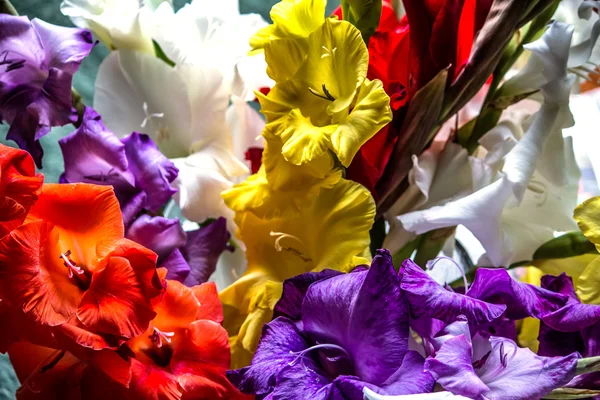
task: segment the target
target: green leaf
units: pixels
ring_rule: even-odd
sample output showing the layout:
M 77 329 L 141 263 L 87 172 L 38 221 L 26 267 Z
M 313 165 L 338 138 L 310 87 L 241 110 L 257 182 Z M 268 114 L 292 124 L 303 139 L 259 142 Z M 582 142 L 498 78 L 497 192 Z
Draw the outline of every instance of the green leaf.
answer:
M 547 395 L 542 398 L 546 399 L 559 400 L 582 399 L 587 399 L 591 398 L 600 394 L 599 390 L 580 389 L 572 388 L 560 388 L 554 390 Z
M 596 372 L 600 371 L 600 356 L 584 358 L 578 359 L 576 370 L 576 375 L 586 374 L 589 373 Z
M 588 240 L 581 231 L 573 231 L 575 232 L 570 232 L 546 242 L 536 250 L 533 256 L 533 260 L 552 259 L 556 259 L 573 257 L 588 253 L 595 253 L 596 251 L 595 245 Z
M 164 52 L 156 40 L 152 40 L 156 57 L 160 59 L 169 65 L 169 66 L 174 67 L 175 63 L 170 59 L 168 57 Z
M 424 267 L 428 261 L 438 256 L 447 240 L 455 231 L 456 227 L 450 227 L 448 228 L 444 228 L 438 229 L 425 233 L 415 255 L 414 261 L 418 265 Z
M 361 33 L 364 41 L 368 46 L 369 39 L 375 32 L 379 23 L 382 7 L 382 0 L 342 0 L 341 2 L 343 19 L 353 24 Z
M 410 102 L 398 138 L 384 174 L 377 188 L 379 196 L 378 211 L 380 215 L 389 209 L 406 187 L 404 181 L 412 167 L 411 155 L 421 153 L 433 138 L 436 132 L 444 98 L 444 93 L 449 72 L 445 69 L 418 91 Z
M 393 255 L 392 260 L 396 270 L 398 271 L 401 265 L 405 260 L 409 258 L 419 245 L 422 239 L 421 236 L 419 236 L 407 243 L 398 251 Z

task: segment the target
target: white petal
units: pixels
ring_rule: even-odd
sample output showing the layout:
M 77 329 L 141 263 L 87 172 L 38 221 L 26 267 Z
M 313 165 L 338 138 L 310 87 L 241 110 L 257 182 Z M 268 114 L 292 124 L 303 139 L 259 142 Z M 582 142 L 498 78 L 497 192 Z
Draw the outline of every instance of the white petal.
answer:
M 501 266 L 506 264 L 512 255 L 512 250 L 502 230 L 501 214 L 512 193 L 512 186 L 507 178 L 503 177 L 490 185 L 470 195 L 443 205 L 434 207 L 421 211 L 417 211 L 400 216 L 399 220 L 407 230 L 419 234 L 436 229 L 459 225 L 463 225 L 475 235 L 484 247 L 495 266 Z
M 237 97 L 232 97 L 232 103 L 227 112 L 227 120 L 232 134 L 233 148 L 235 156 L 240 160 L 244 160 L 246 151 L 251 147 L 264 148 L 264 142 L 261 133 L 265 125 L 264 119 L 247 102 L 242 99 Z M 249 161 L 245 165 L 250 166 Z
M 449 392 L 439 392 L 419 394 L 390 396 L 377 394 L 368 388 L 366 386 L 363 390 L 364 395 L 364 399 L 369 400 L 444 400 L 448 399 L 459 400 L 468 400 L 468 398 L 463 396 L 453 394 Z
M 190 155 L 192 144 L 199 139 L 192 132 L 190 106 L 186 83 L 182 80 L 177 71 L 158 58 L 142 53 L 122 50 L 111 54 L 102 63 L 97 76 L 94 106 L 103 117 L 106 126 L 122 138 L 134 131 L 142 132 L 150 135 L 162 152 L 169 158 Z M 144 110 L 145 102 L 148 116 Z M 145 119 L 147 123 L 142 127 Z M 149 114 L 159 114 L 154 116 Z
M 231 232 L 235 232 L 235 225 L 233 221 L 234 212 L 226 206 L 220 193 L 232 187 L 232 183 L 224 173 L 223 166 L 226 162 L 220 158 L 224 153 L 215 147 L 208 150 L 196 153 L 186 158 L 180 158 L 172 160 L 179 170 L 179 175 L 172 185 L 179 191 L 175 194 L 174 199 L 181 209 L 183 215 L 188 219 L 199 223 L 209 218 L 215 218 L 223 216 L 228 219 L 228 227 Z

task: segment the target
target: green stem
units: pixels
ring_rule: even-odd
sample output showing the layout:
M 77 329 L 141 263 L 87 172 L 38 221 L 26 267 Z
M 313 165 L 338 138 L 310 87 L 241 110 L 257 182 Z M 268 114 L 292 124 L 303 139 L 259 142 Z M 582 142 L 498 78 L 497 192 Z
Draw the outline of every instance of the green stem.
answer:
M 10 0 L 0 0 L 0 13 L 5 14 L 7 14 L 17 16 L 19 15 L 15 8 L 11 3 Z

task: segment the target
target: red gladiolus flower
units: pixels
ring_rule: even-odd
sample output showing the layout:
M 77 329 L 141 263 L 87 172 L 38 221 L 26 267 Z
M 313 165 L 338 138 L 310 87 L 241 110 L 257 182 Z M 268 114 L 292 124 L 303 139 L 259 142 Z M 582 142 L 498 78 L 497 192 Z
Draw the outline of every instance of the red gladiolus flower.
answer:
M 4 236 L 11 231 L 22 224 L 30 209 L 37 199 L 43 182 L 43 175 L 39 174 L 35 175 L 35 167 L 32 157 L 25 151 L 12 148 L 4 145 L 0 145 L 0 237 Z
M 127 340 L 144 332 L 156 314 L 155 309 L 164 289 L 156 271 L 156 254 L 123 237 L 123 224 L 118 202 L 111 187 L 82 184 L 46 184 L 24 224 L 0 239 L 0 297 L 11 317 L 13 328 L 6 330 L 0 343 L 9 343 L 26 335 L 35 343 L 70 351 L 77 356 L 86 358 L 86 350 L 116 349 Z M 21 332 L 16 325 L 20 322 L 37 331 L 33 336 L 30 332 Z
M 245 397 L 234 388 L 227 379 L 225 373 L 230 364 L 230 358 L 228 334 L 221 325 L 223 315 L 215 284 L 207 283 L 190 288 L 176 281 L 168 280 L 164 297 L 157 308 L 157 315 L 145 333 L 127 342 L 127 346 L 136 354 L 132 362 L 132 376 L 130 391 L 133 398 L 188 399 L 232 399 Z M 165 270 L 161 269 L 160 274 L 166 274 Z

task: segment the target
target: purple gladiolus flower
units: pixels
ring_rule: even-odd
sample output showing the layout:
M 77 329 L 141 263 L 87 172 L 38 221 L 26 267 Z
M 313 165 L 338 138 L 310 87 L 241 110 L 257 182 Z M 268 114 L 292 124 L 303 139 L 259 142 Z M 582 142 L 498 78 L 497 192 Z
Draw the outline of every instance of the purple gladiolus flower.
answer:
M 554 388 L 566 385 L 575 375 L 577 361 L 581 356 L 577 353 L 572 353 L 564 357 L 541 357 L 526 348 L 519 348 L 513 340 L 499 337 L 486 338 L 477 334 L 472 338 L 466 317 L 460 317 L 458 321 L 448 326 L 431 341 L 436 349 L 435 354 L 427 358 L 424 368 L 431 373 L 445 390 L 477 400 L 538 399 L 551 392 Z
M 209 224 L 191 232 L 184 232 L 178 219 L 169 219 L 161 217 L 154 217 L 144 214 L 135 220 L 127 230 L 126 237 L 154 251 L 159 257 L 157 266 L 167 268 L 167 278 L 179 281 L 188 286 L 193 286 L 207 281 L 210 276 L 215 270 L 218 259 L 221 253 L 226 250 L 234 251 L 228 244 L 230 235 L 227 229 L 227 223 L 225 218 L 219 218 Z
M 515 320 L 532 316 L 538 318 L 552 313 L 567 303 L 567 296 L 517 281 L 511 277 L 505 269 L 495 269 L 481 268 L 477 270 L 474 281 L 470 288 L 463 294 L 446 289 L 440 285 L 410 260 L 406 260 L 400 270 L 401 280 L 400 284 L 409 302 L 412 318 L 411 327 L 423 337 L 432 337 L 446 325 L 455 321 L 458 315 L 465 315 L 473 331 L 487 332 L 497 336 L 516 339 Z
M 81 126 L 70 135 L 59 141 L 65 163 L 65 171 L 61 178 L 61 182 L 81 182 L 113 186 L 120 203 L 126 227 L 143 208 L 155 213 L 177 192 L 169 185 L 177 176 L 179 170 L 157 148 L 153 142 L 147 135 L 134 132 L 126 138 L 119 139 L 105 127 L 99 114 L 89 106 L 85 111 Z
M 0 122 L 6 121 L 11 125 L 7 137 L 31 154 L 40 169 L 42 165 L 43 150 L 39 142 L 40 138 L 48 133 L 53 126 L 60 126 L 78 121 L 76 110 L 72 107 L 71 88 L 73 75 L 78 69 L 81 62 L 90 52 L 94 44 L 91 33 L 86 30 L 56 26 L 37 19 L 31 21 L 26 17 L 22 17 L 0 14 Z
M 228 378 L 244 393 L 253 394 L 262 399 L 309 399 L 321 400 L 362 399 L 364 386 L 379 394 L 394 395 L 432 392 L 434 382 L 432 376 L 423 370 L 423 357 L 416 352 L 408 349 L 409 313 L 408 305 L 399 287 L 399 279 L 394 270 L 389 252 L 379 250 L 369 269 L 359 268 L 347 275 L 332 271 L 304 274 L 286 281 L 282 298 L 275 308 L 275 319 L 264 326 L 260 343 L 250 366 L 228 372 Z

